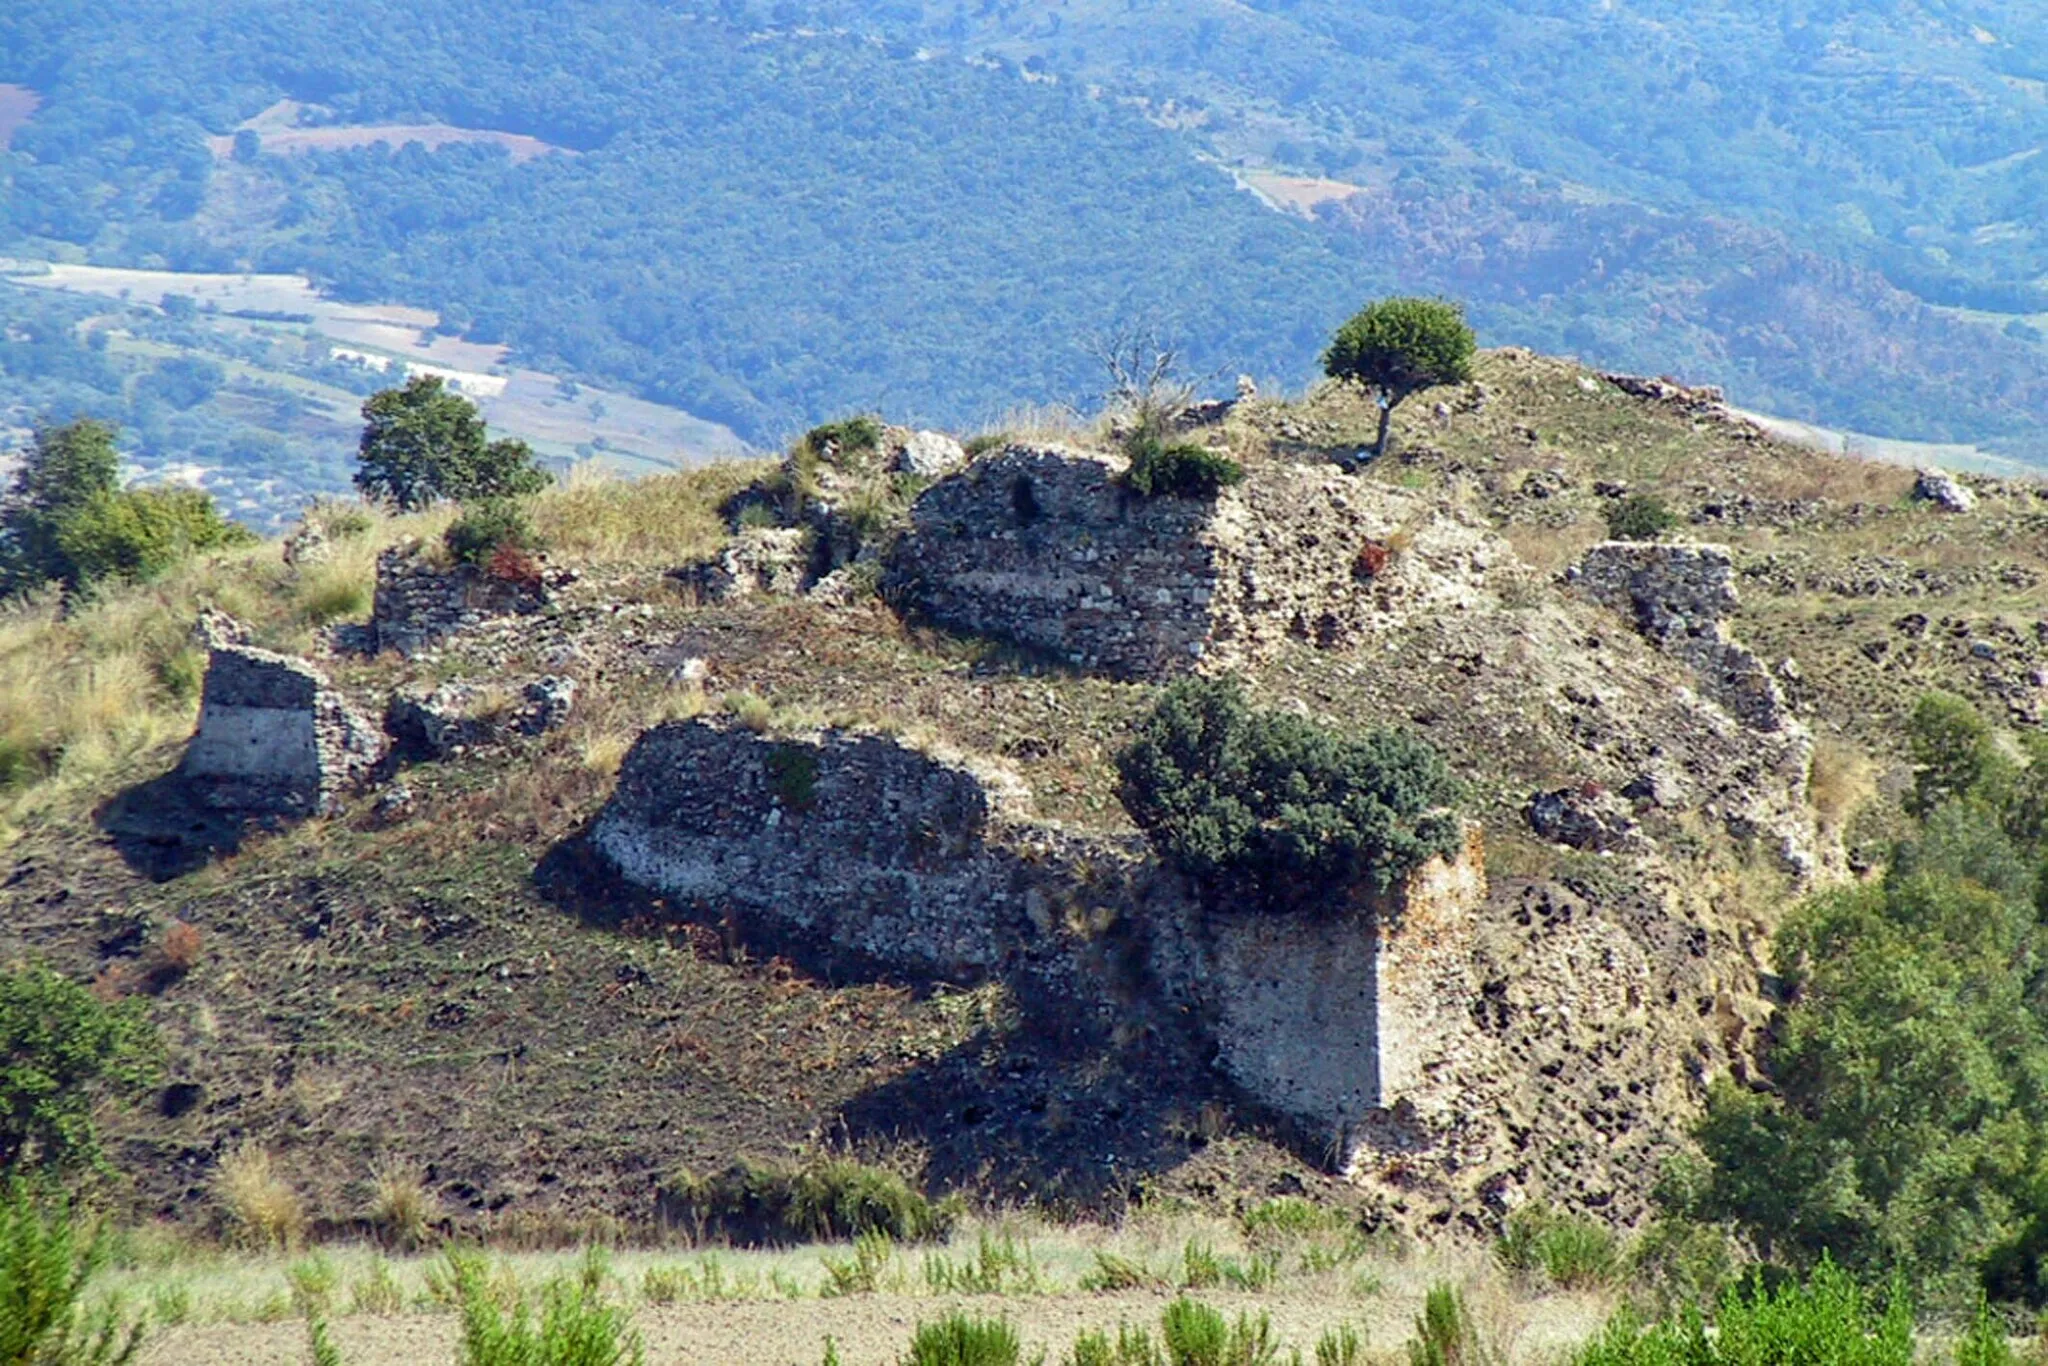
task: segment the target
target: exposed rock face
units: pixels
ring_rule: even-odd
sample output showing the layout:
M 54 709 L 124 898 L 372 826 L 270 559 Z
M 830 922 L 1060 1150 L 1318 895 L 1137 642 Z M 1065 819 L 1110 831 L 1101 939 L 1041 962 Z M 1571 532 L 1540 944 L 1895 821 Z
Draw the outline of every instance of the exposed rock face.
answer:
M 390 698 L 384 727 L 406 753 L 438 759 L 501 740 L 512 734 L 540 735 L 565 723 L 573 709 L 577 690 L 575 679 L 549 676 L 515 689 L 457 681 L 431 688 L 417 684 L 402 688 Z
M 1012 446 L 925 491 L 912 508 L 912 525 L 889 559 L 883 592 L 947 626 L 1047 650 L 1078 666 L 1122 678 L 1158 678 L 1256 659 L 1293 637 L 1331 648 L 1352 642 L 1367 621 L 1390 612 L 1451 609 L 1476 597 L 1474 580 L 1505 552 L 1493 537 L 1444 510 L 1390 489 L 1345 478 L 1324 467 L 1272 464 L 1253 469 L 1244 483 L 1211 499 L 1137 495 L 1122 484 L 1123 458 L 1057 447 Z
M 442 566 L 426 557 L 415 540 L 389 548 L 379 555 L 371 626 L 375 648 L 414 657 L 458 632 L 474 629 L 492 618 L 540 612 L 552 600 L 554 591 L 574 577 L 567 572 L 543 570 L 531 579 L 500 578 L 472 565 Z
M 1543 839 L 1592 852 L 1638 851 L 1645 845 L 1629 804 L 1605 792 L 1593 793 L 1578 788 L 1535 794 L 1526 813 L 1532 829 Z
M 344 702 L 317 670 L 302 661 L 246 646 L 224 645 L 211 650 L 198 729 L 182 758 L 181 773 L 204 803 L 217 809 L 254 816 L 308 816 L 331 811 L 344 794 L 362 784 L 383 755 L 383 736 Z
M 734 535 L 714 559 L 675 570 L 672 576 L 708 602 L 721 602 L 761 595 L 794 596 L 802 590 L 810 565 L 809 534 L 805 528 L 749 528 Z
M 951 437 L 933 431 L 916 431 L 905 438 L 901 447 L 892 452 L 890 469 L 932 480 L 952 473 L 967 463 L 967 455 L 963 446 Z
M 1689 663 L 1699 674 L 1707 694 L 1752 728 L 1762 731 L 1780 731 L 1792 724 L 1783 693 L 1769 671 L 1753 653 L 1727 637 L 1725 624 L 1738 608 L 1732 553 L 1723 546 L 1608 541 L 1589 550 L 1573 574 L 1575 583 L 1595 600 L 1632 618 L 1640 632 L 1664 651 Z
M 1320 1156 L 1348 1157 L 1348 1134 L 1363 1133 L 1373 1113 L 1396 1102 L 1452 1104 L 1431 1094 L 1433 1058 L 1473 1034 L 1466 1006 L 1473 912 L 1486 890 L 1477 840 L 1457 862 L 1435 861 L 1370 913 L 1269 915 L 1254 909 L 1207 913 L 1180 880 L 1143 857 L 1141 844 L 1078 836 L 1027 819 L 1023 789 L 1007 775 L 924 754 L 888 737 L 834 731 L 780 740 L 701 720 L 662 726 L 643 736 L 623 765 L 617 792 L 592 829 L 592 842 L 626 877 L 685 905 L 693 903 L 826 946 L 841 955 L 898 972 L 963 982 L 999 975 L 1023 983 L 1038 1006 L 1069 1021 L 1113 1022 L 1142 992 L 1165 1020 L 1208 1020 L 1222 1070 L 1254 1100 L 1302 1125 Z M 1107 953 L 1066 915 L 1072 908 L 1108 913 L 1142 944 L 1133 954 Z M 1133 960 L 1150 964 L 1140 979 L 1127 976 Z M 1467 990 L 1445 990 L 1446 976 L 1467 981 Z
M 1609 541 L 1591 549 L 1567 577 L 1582 593 L 1631 619 L 1639 633 L 1662 652 L 1685 663 L 1699 679 L 1702 693 L 1753 734 L 1752 752 L 1730 771 L 1741 783 L 1716 793 L 1710 806 L 1731 833 L 1742 839 L 1769 838 L 1786 867 L 1804 877 L 1833 862 L 1838 851 L 1823 849 L 1803 793 L 1812 755 L 1811 735 L 1792 715 L 1780 682 L 1755 654 L 1729 637 L 1726 622 L 1738 608 L 1732 556 L 1724 546 Z M 1571 834 L 1598 840 L 1597 826 L 1610 824 L 1540 798 L 1530 817 L 1555 816 L 1559 839 Z M 1670 805 L 1678 787 L 1667 774 L 1647 773 L 1630 787 L 1658 805 Z
M 1913 494 L 1914 498 L 1932 503 L 1943 511 L 1960 514 L 1973 511 L 1977 503 L 1977 494 L 1952 475 L 1935 469 L 1920 469 L 1917 473 Z

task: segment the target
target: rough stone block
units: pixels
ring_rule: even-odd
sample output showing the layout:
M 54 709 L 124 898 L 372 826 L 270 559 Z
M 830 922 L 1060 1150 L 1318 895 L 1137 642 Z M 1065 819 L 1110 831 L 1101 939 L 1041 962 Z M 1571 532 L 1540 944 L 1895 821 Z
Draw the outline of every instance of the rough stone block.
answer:
M 245 646 L 223 646 L 210 652 L 199 725 L 181 763 L 181 773 L 203 803 L 220 810 L 249 815 L 307 816 L 327 812 L 350 790 L 361 785 L 384 754 L 383 736 L 332 690 L 324 676 L 306 662 Z

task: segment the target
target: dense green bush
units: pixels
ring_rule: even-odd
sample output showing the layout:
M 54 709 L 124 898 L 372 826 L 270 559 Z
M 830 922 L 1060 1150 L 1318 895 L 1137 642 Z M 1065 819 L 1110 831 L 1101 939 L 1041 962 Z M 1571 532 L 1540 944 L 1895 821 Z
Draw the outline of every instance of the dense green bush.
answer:
M 1679 520 L 1655 494 L 1636 493 L 1628 495 L 1610 504 L 1604 512 L 1609 536 L 1615 540 L 1646 541 L 1658 539 L 1678 525 Z
M 813 458 L 843 465 L 861 465 L 879 452 L 884 429 L 880 419 L 871 415 L 858 415 L 841 421 L 815 427 L 804 435 L 801 445 Z
M 1915 1359 L 1912 1312 L 1902 1288 L 1894 1284 L 1880 1312 L 1869 1294 L 1836 1264 L 1823 1259 L 1805 1283 L 1788 1282 L 1770 1291 L 1759 1281 L 1729 1293 L 1719 1302 L 1711 1333 L 1696 1307 L 1647 1326 L 1624 1312 L 1572 1357 L 1571 1366 L 1911 1366 Z
M 12 1180 L 0 1198 L 0 1362 L 10 1366 L 120 1366 L 134 1359 L 141 1347 L 146 1323 L 140 1320 L 124 1324 L 118 1307 L 109 1303 L 88 1311 L 85 1293 L 109 1260 L 110 1247 L 99 1227 L 85 1228 L 68 1200 L 38 1197 L 20 1180 Z
M 1210 1306 L 1182 1297 L 1169 1304 L 1161 1315 L 1161 1336 L 1169 1366 L 1278 1366 L 1280 1349 L 1267 1314 L 1250 1315 L 1240 1314 L 1233 1323 Z
M 524 509 L 511 499 L 493 499 L 471 505 L 444 531 L 443 544 L 450 556 L 459 563 L 486 567 L 501 548 L 530 552 L 541 548 L 539 539 Z
M 1363 888 L 1382 894 L 1431 855 L 1452 855 L 1460 845 L 1460 821 L 1450 807 L 1459 789 L 1439 753 L 1418 738 L 1392 729 L 1351 736 L 1328 730 L 1287 711 L 1254 709 L 1235 680 L 1190 679 L 1170 686 L 1117 759 L 1121 801 L 1164 858 L 1220 896 L 1245 896 L 1278 909 Z
M 1122 478 L 1125 485 L 1141 495 L 1192 498 L 1214 498 L 1223 488 L 1239 484 L 1244 479 L 1244 468 L 1228 454 L 1191 443 L 1168 444 L 1157 436 L 1148 434 L 1125 444 L 1130 463 Z
M 1792 910 L 1774 938 L 1775 963 L 1787 996 L 1761 1060 L 1773 1085 L 1765 1092 L 1722 1082 L 1713 1087 L 1698 1137 L 1709 1166 L 1697 1179 L 1668 1183 L 1667 1204 L 1686 1217 L 1736 1225 L 1769 1258 L 1801 1268 L 1829 1256 L 1858 1275 L 1904 1274 L 1919 1292 L 1954 1305 L 1985 1289 L 1998 1298 L 2048 1303 L 2048 1178 L 2038 1137 L 2048 1126 L 2048 1003 L 2039 988 L 2048 945 L 2037 904 L 2045 853 L 2040 818 L 2048 770 L 2037 741 L 2021 745 L 2024 765 L 2006 755 L 1981 719 L 1960 699 L 1932 697 L 1915 710 L 1908 737 L 1920 774 L 1908 804 L 1923 817 L 1894 853 L 1883 879 L 1824 892 Z
M 522 441 L 490 441 L 483 418 L 472 401 L 445 388 L 442 377 L 418 374 L 401 387 L 381 391 L 365 401 L 355 484 L 366 496 L 386 500 L 402 510 L 415 510 L 442 499 L 485 500 L 517 497 L 537 492 L 549 483 L 549 476 L 535 465 L 532 452 Z
M 101 1152 L 93 1119 L 94 1106 L 104 1092 L 138 1087 L 152 1075 L 156 1038 L 139 999 L 110 1004 L 99 999 L 91 990 L 45 967 L 34 966 L 0 972 L 0 1171 L 15 1173 L 39 1169 L 69 1170 L 99 1164 Z
M 119 487 L 115 429 L 104 423 L 82 419 L 64 426 L 39 428 L 0 512 L 0 592 L 19 593 L 56 580 L 75 590 L 104 579 L 148 580 L 160 576 L 191 553 L 254 542 L 254 533 L 221 517 L 211 497 L 201 490 L 171 487 L 128 489 Z
M 909 1353 L 903 1360 L 903 1366 L 1018 1366 L 1021 1361 L 1021 1343 L 1015 1326 L 1006 1320 L 954 1313 L 934 1322 L 920 1324 L 915 1331 Z
M 706 1236 L 723 1237 L 736 1243 L 782 1245 L 815 1241 L 848 1240 L 879 1233 L 897 1241 L 914 1242 L 943 1237 L 954 1221 L 954 1210 L 944 1202 L 935 1204 L 894 1173 L 840 1157 L 792 1165 L 744 1160 L 709 1178 L 679 1172 L 664 1189 L 664 1200 L 673 1215 Z

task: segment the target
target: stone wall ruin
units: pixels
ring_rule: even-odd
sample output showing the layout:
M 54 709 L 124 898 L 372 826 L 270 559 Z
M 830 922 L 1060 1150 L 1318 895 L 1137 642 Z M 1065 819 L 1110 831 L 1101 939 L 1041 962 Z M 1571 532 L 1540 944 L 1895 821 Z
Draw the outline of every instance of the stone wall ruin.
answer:
M 1253 466 L 1243 483 L 1208 499 L 1139 495 L 1120 482 L 1127 463 L 1121 456 L 1053 446 L 1013 445 L 926 489 L 912 507 L 910 528 L 892 552 L 882 586 L 890 598 L 944 626 L 1044 650 L 1078 667 L 1126 678 L 1160 678 L 1258 659 L 1293 637 L 1330 649 L 1352 642 L 1375 613 L 1453 607 L 1499 554 L 1495 538 L 1425 500 L 1316 466 L 1276 463 Z
M 966 983 L 1004 976 L 1055 1016 L 1112 1020 L 1137 985 L 1173 1018 L 1199 1020 L 1212 1037 L 1220 1069 L 1252 1100 L 1298 1124 L 1318 1156 L 1348 1160 L 1347 1137 L 1397 1100 L 1431 1104 L 1433 1058 L 1470 1030 L 1465 1001 L 1472 919 L 1486 886 L 1477 838 L 1458 861 L 1434 861 L 1371 912 L 1276 915 L 1207 910 L 1179 877 L 1146 857 L 1142 842 L 1080 835 L 1030 819 L 1023 786 L 1002 772 L 924 753 L 890 736 L 838 731 L 771 739 L 728 722 L 690 720 L 649 730 L 623 764 L 617 791 L 590 831 L 593 846 L 627 879 L 678 903 L 807 940 L 886 971 Z M 1118 923 L 1138 940 L 1136 955 L 1103 954 L 1085 921 Z M 1125 979 L 1132 960 L 1146 964 L 1142 984 Z
M 181 762 L 180 774 L 202 803 L 218 810 L 253 816 L 301 817 L 332 812 L 344 795 L 365 783 L 386 749 L 384 738 L 375 726 L 352 710 L 318 670 L 299 660 L 242 645 L 218 645 L 210 651 L 198 728 Z

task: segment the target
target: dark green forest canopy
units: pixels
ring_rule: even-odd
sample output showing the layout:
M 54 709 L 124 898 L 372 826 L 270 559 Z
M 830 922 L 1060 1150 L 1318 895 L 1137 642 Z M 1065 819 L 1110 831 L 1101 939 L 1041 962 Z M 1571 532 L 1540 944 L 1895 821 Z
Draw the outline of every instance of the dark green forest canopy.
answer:
M 1589 359 L 1730 382 L 1736 399 L 1893 435 L 1971 439 L 2035 427 L 2048 382 L 2048 348 L 1917 310 L 1916 299 L 2012 313 L 2048 310 L 2039 210 L 2048 188 L 2048 37 L 2017 0 L 1976 5 L 1967 20 L 1933 5 L 1630 4 L 1601 11 L 1547 0 L 1492 0 L 1426 14 L 1385 0 L 1072 0 L 1057 7 L 872 0 L 723 0 L 685 12 L 641 0 L 293 4 L 282 0 L 164 0 L 145 25 L 105 0 L 14 0 L 0 15 L 0 79 L 35 87 L 46 101 L 0 161 L 0 250 L 32 255 L 69 242 L 107 263 L 310 271 L 348 293 L 425 304 L 541 366 L 625 383 L 768 440 L 848 409 L 965 425 L 1019 400 L 1085 398 L 1098 381 L 1077 339 L 1138 314 L 1174 323 L 1194 366 L 1305 380 L 1330 329 L 1365 298 L 1392 290 L 1440 289 L 1468 299 L 1485 340 L 1577 349 Z M 517 162 L 487 145 L 353 149 L 218 168 L 204 143 L 287 96 L 334 123 L 433 121 L 535 136 L 576 154 Z M 1269 213 L 1202 157 L 1213 155 L 1346 178 L 1382 196 L 1319 224 Z M 1761 281 L 1750 276 L 1757 230 L 1781 232 Z M 1177 131 L 1151 124 L 1133 97 L 1176 113 Z M 1705 210 L 1747 227 L 1697 228 Z M 1923 374 L 1914 356 L 1956 357 Z

